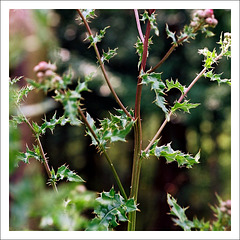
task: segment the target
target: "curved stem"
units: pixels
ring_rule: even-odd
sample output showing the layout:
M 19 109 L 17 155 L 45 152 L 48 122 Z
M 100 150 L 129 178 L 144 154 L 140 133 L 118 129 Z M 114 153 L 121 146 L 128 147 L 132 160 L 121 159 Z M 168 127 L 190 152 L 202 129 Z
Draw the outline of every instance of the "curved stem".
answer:
M 93 46 L 101 69 L 104 77 L 110 90 L 114 97 L 116 101 L 120 107 L 125 113 L 126 115 L 132 119 L 134 118 L 131 115 L 124 106 L 117 95 L 111 84 L 108 76 L 103 63 L 101 59 L 101 57 L 96 43 L 94 43 Z M 89 25 L 88 23 L 84 17 L 79 9 L 77 9 L 77 11 L 79 15 L 82 19 L 85 26 L 88 32 L 88 34 L 92 36 L 93 35 Z
M 78 110 L 86 126 L 89 130 L 97 142 L 100 149 L 104 155 L 107 160 L 107 161 L 109 164 L 113 174 L 118 186 L 121 193 L 125 200 L 127 200 L 127 196 L 124 189 L 119 177 L 115 168 L 112 161 L 111 160 L 105 149 L 101 144 L 98 138 L 90 125 L 85 116 L 80 106 L 78 106 Z

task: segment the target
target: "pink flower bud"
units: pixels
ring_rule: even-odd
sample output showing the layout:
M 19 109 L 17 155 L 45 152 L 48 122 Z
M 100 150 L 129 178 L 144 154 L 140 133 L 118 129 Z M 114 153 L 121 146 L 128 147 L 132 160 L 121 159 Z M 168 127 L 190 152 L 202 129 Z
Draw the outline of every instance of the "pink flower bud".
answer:
M 213 13 L 213 9 L 205 9 L 204 12 L 206 19 L 208 17 L 212 17 Z
M 45 76 L 48 77 L 54 75 L 53 71 L 49 69 L 47 71 L 46 69 Z
M 51 68 L 52 71 L 56 71 L 57 69 L 56 65 L 54 64 L 48 64 L 50 70 Z
M 226 206 L 227 208 L 231 208 L 231 200 L 227 200 L 226 202 Z
M 197 22 L 192 21 L 190 25 L 192 27 L 196 27 L 197 26 Z
M 220 207 L 220 211 L 222 212 L 226 212 L 224 211 L 228 210 L 224 207 Z
M 34 72 L 38 72 L 39 70 L 39 66 L 37 64 L 33 69 Z
M 228 210 L 227 212 L 230 216 L 231 214 L 231 210 Z
M 44 73 L 42 72 L 38 72 L 37 75 L 38 78 L 43 78 L 44 77 Z
M 210 25 L 213 25 L 213 19 L 209 17 L 207 18 L 206 18 L 205 22 Z
M 199 10 L 196 12 L 196 16 L 198 16 L 200 18 L 204 18 L 205 16 L 204 11 L 203 10 Z
M 40 61 L 42 62 L 39 62 L 38 67 L 39 67 L 39 71 L 46 71 L 48 68 L 48 63 L 44 61 Z
M 218 20 L 214 18 L 213 17 L 213 21 L 212 25 L 216 26 L 218 24 Z

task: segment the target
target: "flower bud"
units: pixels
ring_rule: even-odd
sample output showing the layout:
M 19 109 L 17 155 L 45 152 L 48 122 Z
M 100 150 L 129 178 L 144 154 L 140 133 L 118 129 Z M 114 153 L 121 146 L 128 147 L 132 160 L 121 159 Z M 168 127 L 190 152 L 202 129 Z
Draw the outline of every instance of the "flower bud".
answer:
M 214 18 L 213 17 L 213 21 L 212 25 L 215 26 L 218 24 L 218 20 Z
M 213 9 L 205 9 L 204 12 L 205 18 L 212 17 L 213 13 Z
M 42 72 L 38 72 L 37 75 L 38 78 L 43 78 L 44 77 L 44 73 Z
M 37 71 L 46 71 L 48 68 L 48 63 L 44 61 L 42 61 L 38 64 L 39 70 Z
M 38 72 L 39 70 L 39 66 L 37 64 L 33 69 L 34 72 Z
M 231 200 L 227 200 L 226 202 L 226 206 L 227 208 L 231 208 Z
M 196 16 L 198 16 L 200 18 L 204 18 L 205 16 L 205 14 L 203 10 L 199 10 L 197 11 L 196 12 Z
M 48 77 L 55 75 L 53 74 L 55 73 L 51 70 L 49 69 L 45 72 L 45 76 Z
M 191 28 L 192 27 L 196 27 L 197 26 L 197 22 L 193 21 L 190 23 Z
M 52 71 L 56 71 L 57 69 L 56 65 L 54 64 L 50 64 L 49 62 L 48 67 L 48 68 L 52 70 Z
M 209 17 L 207 18 L 206 18 L 205 22 L 210 25 L 213 25 L 213 19 Z
M 230 215 L 231 215 L 231 211 L 230 209 L 226 212 Z

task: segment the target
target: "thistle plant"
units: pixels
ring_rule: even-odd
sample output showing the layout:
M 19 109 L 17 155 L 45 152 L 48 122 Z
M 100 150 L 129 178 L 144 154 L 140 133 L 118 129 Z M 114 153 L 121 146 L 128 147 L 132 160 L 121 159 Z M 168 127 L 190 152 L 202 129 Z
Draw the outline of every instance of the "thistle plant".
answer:
M 137 9 L 133 10 L 139 35 L 134 46 L 139 57 L 136 89 L 135 106 L 128 107 L 123 104 L 112 85 L 105 66 L 118 53 L 118 48 L 104 50 L 100 53 L 98 45 L 110 30 L 108 26 L 94 34 L 91 28 L 91 23 L 96 17 L 95 11 L 91 9 L 77 9 L 77 22 L 87 30 L 85 41 L 89 43 L 89 51 L 94 50 L 97 60 L 97 65 L 101 70 L 104 78 L 119 108 L 113 110 L 103 119 L 97 120 L 92 117 L 83 105 L 83 93 L 90 91 L 89 82 L 94 80 L 94 72 L 86 76 L 84 80 L 78 79 L 76 87 L 73 87 L 73 74 L 71 70 L 63 76 L 58 75 L 56 65 L 42 61 L 33 68 L 36 74 L 36 80 L 28 79 L 28 86 L 18 90 L 13 90 L 13 97 L 19 114 L 10 119 L 16 124 L 26 123 L 32 131 L 37 143 L 30 148 L 26 145 L 26 153 L 20 153 L 19 160 L 28 163 L 29 158 L 34 158 L 44 164 L 50 183 L 57 192 L 57 181 L 64 179 L 68 181 L 83 182 L 85 181 L 65 165 L 59 167 L 57 171 L 51 170 L 45 153 L 42 147 L 40 139 L 48 129 L 53 133 L 55 126 L 68 124 L 80 127 L 85 126 L 86 131 L 97 151 L 105 157 L 113 174 L 119 193 L 113 188 L 108 192 L 102 192 L 96 200 L 98 204 L 94 211 L 95 217 L 88 226 L 86 230 L 110 230 L 117 226 L 120 221 L 128 221 L 128 231 L 134 231 L 136 227 L 136 213 L 138 209 L 138 194 L 142 161 L 146 161 L 151 156 L 164 157 L 167 163 L 176 162 L 179 167 L 191 168 L 196 164 L 200 164 L 200 150 L 192 154 L 182 152 L 172 148 L 171 143 L 159 146 L 161 136 L 164 128 L 174 115 L 181 111 L 187 113 L 198 107 L 201 103 L 193 103 L 187 98 L 187 94 L 202 77 L 208 78 L 212 81 L 216 81 L 219 85 L 224 83 L 231 85 L 231 80 L 221 78 L 221 74 L 215 73 L 214 67 L 224 57 L 229 58 L 231 54 L 231 33 L 222 33 L 219 40 L 220 50 L 199 49 L 198 53 L 204 56 L 203 67 L 187 87 L 177 80 L 170 79 L 163 79 L 162 72 L 156 72 L 172 53 L 178 47 L 195 39 L 198 33 L 202 33 L 209 37 L 214 35 L 210 29 L 215 27 L 218 22 L 213 13 L 212 9 L 194 11 L 189 25 L 184 26 L 183 30 L 178 35 L 170 29 L 168 25 L 165 26 L 167 37 L 172 40 L 172 45 L 159 62 L 147 70 L 147 62 L 149 55 L 149 49 L 153 41 L 152 32 L 159 37 L 159 32 L 156 17 L 157 11 L 153 9 L 145 10 L 140 18 Z M 64 115 L 59 117 L 57 113 L 49 120 L 43 119 L 42 126 L 30 120 L 21 112 L 20 103 L 27 94 L 34 89 L 53 93 L 54 100 L 62 104 L 64 111 Z M 132 170 L 130 194 L 128 196 L 111 158 L 108 151 L 112 143 L 119 141 L 126 142 L 127 136 L 132 130 L 134 134 L 134 152 L 132 162 Z M 143 146 L 142 119 L 141 115 L 142 87 L 149 86 L 155 95 L 154 103 L 159 107 L 165 118 L 157 131 L 147 146 Z M 207 230 L 214 230 L 216 225 L 197 220 L 189 221 L 184 214 L 184 209 L 180 208 L 175 199 L 168 195 L 168 200 L 171 210 L 171 214 L 177 216 L 180 220 L 173 220 L 186 231 L 195 228 Z M 180 93 L 180 97 L 176 99 L 171 106 L 165 98 L 171 89 L 177 89 Z M 146 31 L 143 35 L 140 22 L 146 25 Z M 12 87 L 19 79 L 14 79 L 9 82 Z M 219 208 L 214 208 L 215 213 L 220 215 Z

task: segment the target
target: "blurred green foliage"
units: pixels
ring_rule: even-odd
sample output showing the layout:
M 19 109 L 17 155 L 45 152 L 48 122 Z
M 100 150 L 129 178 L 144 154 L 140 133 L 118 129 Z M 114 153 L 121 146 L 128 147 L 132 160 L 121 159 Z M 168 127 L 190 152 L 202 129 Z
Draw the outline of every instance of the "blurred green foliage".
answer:
M 201 149 L 201 156 L 200 163 L 189 170 L 178 168 L 176 164 L 166 164 L 163 159 L 150 158 L 143 162 L 140 184 L 139 199 L 141 213 L 137 213 L 137 230 L 180 230 L 172 224 L 171 217 L 165 214 L 169 211 L 166 192 L 176 196 L 180 205 L 188 205 L 192 207 L 188 212 L 189 218 L 196 215 L 200 218 L 210 218 L 211 214 L 207 203 L 215 203 L 215 191 L 224 199 L 230 199 L 231 175 L 231 137 L 230 133 L 231 125 L 231 91 L 229 86 L 218 86 L 216 82 L 210 82 L 203 77 L 188 94 L 188 98 L 193 102 L 202 103 L 197 109 L 193 109 L 190 115 L 180 113 L 164 129 L 161 144 L 172 142 L 173 149 L 177 149 L 195 154 Z M 86 37 L 86 31 L 83 25 L 79 25 L 75 20 L 77 14 L 75 10 L 37 10 L 32 12 L 36 15 L 36 20 L 39 25 L 38 38 L 47 43 L 53 41 L 53 47 L 48 50 L 48 57 L 42 60 L 55 62 L 59 69 L 59 74 L 66 72 L 70 65 L 73 70 L 76 81 L 79 76 L 83 79 L 86 74 L 96 71 L 94 80 L 89 83 L 89 87 L 93 92 L 84 94 L 84 100 L 87 110 L 94 119 L 102 119 L 108 115 L 108 110 L 117 106 L 106 86 L 101 75 L 97 70 L 96 59 L 93 49 L 88 49 L 89 42 L 83 41 Z M 117 55 L 105 65 L 109 72 L 111 81 L 122 102 L 130 108 L 134 107 L 135 95 L 138 72 L 137 64 L 138 58 L 134 45 L 138 35 L 133 10 L 96 10 L 97 19 L 92 19 L 90 25 L 93 32 L 98 32 L 108 26 L 104 39 L 98 44 L 99 49 L 107 52 L 109 48 L 114 49 L 118 46 Z M 84 136 L 84 127 L 56 127 L 54 135 L 49 133 L 43 140 L 43 146 L 49 157 L 51 165 L 55 168 L 61 164 L 67 163 L 71 169 L 75 169 L 86 182 L 87 189 L 100 192 L 104 189 L 111 189 L 114 180 L 108 165 L 91 144 L 91 139 Z M 54 219 L 61 219 L 60 215 L 51 219 L 43 213 L 47 198 L 54 202 L 54 197 L 45 189 L 41 175 L 24 174 L 24 178 L 11 185 L 10 191 L 12 198 L 10 217 L 11 230 L 27 230 L 35 229 L 56 230 L 83 229 L 87 220 L 84 218 L 73 224 L 68 221 L 69 216 L 62 216 L 67 225 Z M 195 40 L 178 47 L 158 71 L 162 72 L 162 79 L 177 79 L 183 85 L 187 86 L 202 68 L 203 58 L 197 53 L 200 48 L 208 47 L 210 51 L 215 48 L 221 32 L 231 32 L 231 11 L 222 9 L 216 9 L 214 14 L 219 23 L 213 31 L 216 35 L 209 39 L 199 33 Z M 184 25 L 189 23 L 191 10 L 177 9 L 155 11 L 159 30 L 159 37 L 153 36 L 146 69 L 154 65 L 161 59 L 171 46 L 171 39 L 167 39 L 165 28 L 167 22 L 170 30 L 179 34 Z M 146 146 L 160 125 L 164 117 L 156 105 L 152 103 L 154 99 L 154 93 L 150 91 L 148 87 L 144 87 L 142 96 L 143 146 Z M 133 141 L 130 134 L 126 143 L 115 143 L 108 152 L 111 156 L 126 189 L 130 187 L 131 166 Z M 14 146 L 18 146 L 19 134 L 10 129 L 10 142 L 10 172 L 13 177 L 17 170 L 12 168 L 14 160 Z M 12 42 L 10 53 L 11 58 L 20 59 L 9 67 L 13 69 L 22 60 L 21 47 Z M 230 78 L 230 61 L 224 60 L 216 66 L 216 73 L 224 72 L 223 77 Z M 89 201 L 79 200 L 74 200 L 73 209 L 77 209 L 81 215 L 82 210 L 78 201 L 83 201 L 87 208 L 93 208 L 91 200 L 94 194 L 89 191 Z M 178 97 L 179 92 L 172 89 L 168 95 L 167 99 L 171 104 Z M 47 117 L 54 115 L 54 111 L 47 112 Z M 77 191 L 70 187 L 65 192 Z M 71 219 L 77 219 L 73 210 Z M 57 200 L 55 204 L 59 207 L 62 202 Z M 40 221 L 41 215 L 46 217 Z M 122 224 L 117 230 L 123 229 Z M 82 198 L 76 194 L 75 198 Z M 143 9 L 138 11 L 143 14 Z M 58 112 L 64 111 L 59 108 Z M 36 224 L 31 225 L 36 220 Z

